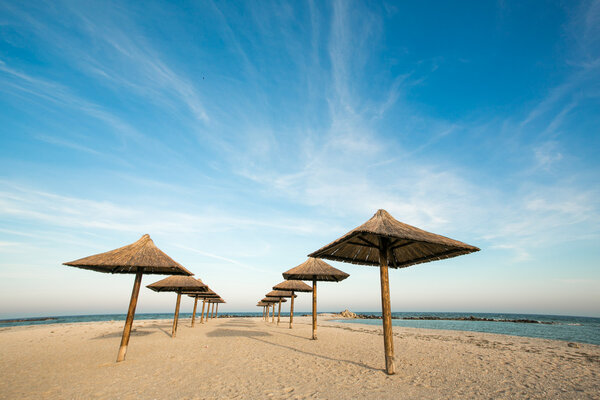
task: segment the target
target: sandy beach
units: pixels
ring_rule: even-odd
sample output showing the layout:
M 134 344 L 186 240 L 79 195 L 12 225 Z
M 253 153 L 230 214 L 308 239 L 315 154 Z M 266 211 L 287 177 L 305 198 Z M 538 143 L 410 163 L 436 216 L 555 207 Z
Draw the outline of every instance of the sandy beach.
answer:
M 582 344 L 570 348 L 567 342 L 481 333 L 431 330 L 394 327 L 397 374 L 391 377 L 384 373 L 381 328 L 357 324 L 343 324 L 327 321 L 327 316 L 319 316 L 318 341 L 309 340 L 311 329 L 308 317 L 296 318 L 294 329 L 287 328 L 287 319 L 277 326 L 257 318 L 222 318 L 191 328 L 189 319 L 181 320 L 176 339 L 170 337 L 171 320 L 135 321 L 126 361 L 116 364 L 115 359 L 123 325 L 123 321 L 13 327 L 0 329 L 0 399 L 108 398 L 113 399 L 203 399 L 218 398 L 261 399 L 266 398 L 289 399 L 320 398 L 324 399 L 441 398 L 529 398 L 600 399 L 600 346 Z

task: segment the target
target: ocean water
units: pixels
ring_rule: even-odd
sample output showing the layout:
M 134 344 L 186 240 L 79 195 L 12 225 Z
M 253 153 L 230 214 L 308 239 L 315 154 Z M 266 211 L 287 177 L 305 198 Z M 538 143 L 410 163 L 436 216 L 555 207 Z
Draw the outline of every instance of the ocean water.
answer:
M 458 318 L 472 316 L 482 318 L 513 320 L 524 319 L 550 323 L 549 324 L 481 321 L 444 320 L 422 320 L 392 319 L 392 325 L 405 327 L 462 331 L 483 332 L 527 337 L 551 339 L 600 345 L 600 318 L 526 314 L 469 313 L 403 312 L 394 312 L 391 316 L 400 318 L 426 316 L 424 317 Z M 353 319 L 351 320 L 339 320 L 339 322 L 350 323 L 359 323 L 371 325 L 382 325 L 382 319 Z M 376 315 L 380 317 L 381 313 L 362 312 L 357 314 Z
M 70 323 L 108 321 L 124 321 L 126 318 L 126 314 L 97 314 L 93 315 L 59 316 L 32 318 L 18 318 L 7 320 L 0 320 L 0 328 L 12 326 L 35 325 Z M 173 319 L 173 313 L 135 313 L 135 320 Z M 251 317 L 257 317 L 262 316 L 262 312 L 250 312 L 228 313 L 218 313 L 219 318 L 224 316 Z M 180 312 L 179 316 L 180 320 L 186 318 L 191 318 L 191 313 Z M 200 318 L 200 313 L 197 313 L 196 318 Z
M 447 320 L 420 320 L 392 319 L 392 325 L 397 326 L 432 329 L 484 332 L 528 337 L 552 339 L 600 345 L 600 318 L 523 314 L 471 313 L 402 312 L 395 312 L 391 315 L 401 318 L 425 316 L 427 317 L 456 318 L 474 316 L 479 318 L 502 319 L 525 319 L 551 323 L 545 324 L 502 322 Z M 48 319 L 40 320 L 25 318 L 14 321 L 0 320 L 0 327 L 31 325 L 104 321 L 124 321 L 127 314 L 106 314 L 104 315 L 89 315 L 40 317 Z M 136 313 L 135 320 L 173 319 L 173 313 Z M 231 316 L 236 317 L 261 317 L 263 312 L 220 312 L 219 317 Z M 377 319 L 338 320 L 344 323 L 359 323 L 371 325 L 381 325 L 382 321 Z M 382 313 L 368 312 L 359 312 L 359 314 L 380 316 Z M 191 318 L 191 313 L 180 313 L 180 319 Z M 296 316 L 309 315 L 305 312 L 297 312 Z M 290 314 L 282 312 L 281 316 L 287 318 Z

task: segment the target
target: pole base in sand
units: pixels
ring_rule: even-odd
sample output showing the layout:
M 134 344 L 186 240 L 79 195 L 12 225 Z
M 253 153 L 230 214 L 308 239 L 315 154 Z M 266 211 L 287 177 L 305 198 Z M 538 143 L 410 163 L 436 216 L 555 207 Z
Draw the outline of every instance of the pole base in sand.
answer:
M 126 354 L 127 350 L 127 346 L 122 346 L 124 345 L 120 346 L 117 359 L 117 362 L 121 362 L 124 361 Z

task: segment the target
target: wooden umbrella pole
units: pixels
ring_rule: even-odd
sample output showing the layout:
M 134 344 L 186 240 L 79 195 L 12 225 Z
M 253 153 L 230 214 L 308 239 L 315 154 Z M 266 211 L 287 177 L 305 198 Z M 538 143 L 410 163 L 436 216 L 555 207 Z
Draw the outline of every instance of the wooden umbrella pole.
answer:
M 389 248 L 389 240 L 386 238 L 380 238 L 380 250 L 379 248 L 381 290 L 382 312 L 385 357 L 386 363 L 386 371 L 389 376 L 395 373 L 392 324 L 391 317 L 391 310 L 389 286 L 388 266 Z
M 201 315 L 201 319 L 200 322 L 201 324 L 204 323 L 204 314 L 206 302 L 206 299 L 203 299 Z
M 215 318 L 214 317 L 215 305 L 215 303 L 212 303 L 211 319 Z
M 266 306 L 261 307 L 263 308 L 263 321 L 265 320 L 266 308 Z
M 279 300 L 278 313 L 277 320 L 277 324 L 278 326 L 280 322 L 280 318 L 281 308 L 282 299 L 280 296 Z
M 197 309 L 198 298 L 196 295 L 195 299 L 193 311 L 192 317 L 191 326 L 194 327 L 196 313 Z
M 137 272 L 134 283 L 129 306 L 120 346 L 117 359 L 117 363 L 123 361 L 125 357 L 129 340 L 136 307 L 143 274 L 142 272 Z
M 292 329 L 293 316 L 294 306 L 294 291 L 291 292 L 292 296 L 291 299 L 290 312 L 289 329 Z
M 218 316 L 218 311 L 219 303 L 216 304 L 216 310 L 215 317 L 217 320 Z
M 179 292 L 177 292 L 177 298 L 175 312 L 173 324 L 172 333 L 172 335 L 173 339 L 176 335 L 177 328 L 178 322 L 179 311 L 180 305 L 181 293 Z
M 272 318 L 271 322 L 274 323 L 275 321 L 275 303 L 272 303 Z
M 316 278 L 313 278 L 313 289 L 312 294 L 313 292 L 312 305 L 312 338 L 313 340 L 317 340 L 317 333 L 316 335 L 317 327 L 317 316 L 316 312 L 317 306 L 317 283 Z

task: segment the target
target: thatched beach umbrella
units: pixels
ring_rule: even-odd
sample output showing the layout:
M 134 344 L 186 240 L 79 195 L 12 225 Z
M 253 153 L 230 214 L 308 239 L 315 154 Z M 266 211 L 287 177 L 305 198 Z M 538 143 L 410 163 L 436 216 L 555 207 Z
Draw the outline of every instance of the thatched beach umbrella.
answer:
M 219 304 L 222 304 L 226 302 L 221 298 L 219 297 L 220 298 L 209 299 L 208 301 L 213 304 L 214 317 L 215 319 L 218 318 L 218 308 Z M 215 310 L 215 306 L 216 304 L 216 308 Z M 212 315 L 211 318 L 212 320 Z
M 264 308 L 263 313 L 263 319 L 266 321 L 268 321 L 268 319 L 270 307 L 273 303 L 265 302 L 261 301 L 257 304 L 261 304 Z
M 62 264 L 105 273 L 132 274 L 136 275 L 129 305 L 117 359 L 117 362 L 124 361 L 129 340 L 143 274 L 176 275 L 188 276 L 193 274 L 156 247 L 149 235 L 145 234 L 139 240 L 132 244 L 110 251 L 68 262 Z
M 270 304 L 272 307 L 272 320 L 273 324 L 275 320 L 275 312 L 274 314 L 275 307 L 275 303 L 279 303 L 279 299 L 271 297 L 266 297 L 261 300 L 262 302 Z M 269 316 L 267 312 L 267 314 L 267 323 Z M 283 302 L 287 301 L 284 298 Z
M 379 266 L 380 272 L 383 326 L 384 330 L 384 344 L 386 363 L 386 373 L 391 374 L 395 373 L 389 285 L 388 268 L 402 268 L 417 264 L 454 257 L 461 255 L 479 251 L 479 248 L 405 224 L 393 218 L 387 211 L 379 209 L 370 220 L 340 238 L 309 255 L 310 256 L 357 264 Z
M 270 303 L 265 303 L 261 301 L 261 302 L 258 303 L 263 306 L 263 320 L 267 321 L 268 312 L 269 306 L 270 308 Z
M 313 285 L 312 290 L 313 295 L 312 308 L 312 339 L 316 341 L 317 337 L 316 333 L 317 327 L 317 316 L 316 312 L 317 306 L 317 281 L 331 281 L 338 282 L 347 278 L 349 274 L 335 268 L 323 261 L 317 258 L 309 257 L 307 261 L 283 273 L 284 280 L 312 280 Z
M 219 296 L 211 290 L 207 288 L 207 292 L 192 292 L 188 293 L 183 291 L 182 294 L 188 294 L 188 296 L 194 298 L 195 300 L 194 308 L 192 316 L 192 326 L 193 328 L 196 314 L 196 307 L 198 299 L 203 299 L 202 306 L 201 319 L 200 323 L 203 323 L 203 316 L 207 298 L 214 298 Z
M 204 323 L 205 320 L 208 320 L 208 316 L 210 305 L 210 303 L 207 308 L 206 317 L 204 314 L 205 306 L 210 298 L 215 298 L 219 297 L 218 294 L 213 291 L 209 288 L 208 288 L 207 292 L 204 293 L 203 305 L 201 314 L 201 318 L 200 323 Z
M 294 297 L 298 297 L 290 291 L 274 290 L 266 294 L 266 297 L 278 298 L 279 299 L 279 303 L 277 321 L 277 325 L 279 325 L 280 321 L 280 316 L 282 299 L 286 298 L 291 298 L 293 302 Z
M 213 319 L 214 317 L 215 306 L 215 302 L 211 301 L 211 299 L 208 300 L 209 304 L 209 305 L 213 306 L 211 308 L 210 319 Z
M 295 292 L 312 292 L 312 288 L 304 282 L 297 280 L 288 280 L 280 283 L 272 287 L 275 290 L 284 290 L 291 291 L 292 295 Z M 291 330 L 292 326 L 294 309 L 294 297 L 291 297 L 289 327 Z
M 172 330 L 172 337 L 176 336 L 178 321 L 181 296 L 183 292 L 189 293 L 193 291 L 202 292 L 208 290 L 208 286 L 189 276 L 171 276 L 146 286 L 148 288 L 157 292 L 177 292 L 177 298 Z
M 194 304 L 193 311 L 192 315 L 191 326 L 194 327 L 196 311 L 197 309 L 197 305 L 199 296 L 195 296 L 194 293 L 199 293 L 194 291 L 189 292 L 185 291 L 181 293 L 183 294 L 187 294 L 192 293 L 189 297 L 195 298 L 194 299 Z M 204 284 L 201 279 L 197 279 L 199 283 Z M 209 288 L 205 285 L 206 286 L 205 290 L 207 290 Z
M 262 303 L 263 302 L 259 302 L 255 305 L 258 307 L 262 307 L 262 311 L 263 315 L 262 316 L 264 321 L 265 315 L 266 304 Z

